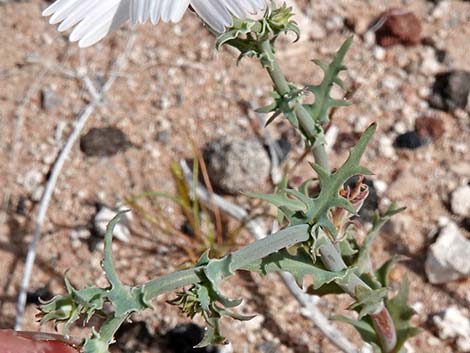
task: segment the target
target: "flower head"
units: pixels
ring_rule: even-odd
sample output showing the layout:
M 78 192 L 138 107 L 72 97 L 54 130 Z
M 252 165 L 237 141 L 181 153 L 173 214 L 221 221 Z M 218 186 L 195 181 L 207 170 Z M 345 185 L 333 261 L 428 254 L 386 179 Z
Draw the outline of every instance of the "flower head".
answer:
M 50 23 L 55 24 L 60 23 L 58 30 L 63 32 L 75 26 L 69 38 L 72 41 L 78 41 L 80 47 L 87 47 L 94 44 L 116 29 L 128 20 L 133 24 L 143 23 L 149 20 L 154 24 L 160 21 L 169 22 L 179 22 L 189 6 L 214 30 L 220 33 L 233 24 L 233 16 L 244 20 L 250 15 L 266 8 L 268 0 L 57 0 L 43 11 L 43 16 L 51 16 Z

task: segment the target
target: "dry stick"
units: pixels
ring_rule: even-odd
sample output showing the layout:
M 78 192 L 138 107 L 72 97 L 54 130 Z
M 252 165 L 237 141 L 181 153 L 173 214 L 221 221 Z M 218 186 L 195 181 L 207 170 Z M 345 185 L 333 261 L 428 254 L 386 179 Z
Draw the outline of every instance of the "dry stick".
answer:
M 89 93 L 94 96 L 92 102 L 88 104 L 77 119 L 75 126 L 59 154 L 52 168 L 50 176 L 40 201 L 32 239 L 29 245 L 24 267 L 23 277 L 21 283 L 16 308 L 16 315 L 15 330 L 20 330 L 22 326 L 28 289 L 32 271 L 36 255 L 36 247 L 39 240 L 50 201 L 63 166 L 72 148 L 88 120 L 97 107 L 102 103 L 102 100 L 115 81 L 118 72 L 128 58 L 134 42 L 134 36 L 131 35 L 124 51 L 114 63 L 115 70 L 111 73 L 109 78 L 102 87 L 97 97 L 93 91 Z
M 317 307 L 313 301 L 314 297 L 305 294 L 298 286 L 290 275 L 286 273 L 280 272 L 278 274 L 286 287 L 298 302 L 302 309 L 302 314 L 313 322 L 324 335 L 338 348 L 346 353 L 359 353 L 360 351 L 333 325 L 329 321 L 321 312 Z M 185 161 L 179 161 L 187 182 L 190 187 L 196 187 L 196 192 L 200 200 L 216 206 L 225 213 L 237 220 L 243 222 L 248 230 L 257 240 L 265 237 L 265 232 L 262 226 L 257 222 L 251 219 L 246 210 L 228 201 L 216 194 L 210 193 L 199 183 L 194 186 L 192 172 Z

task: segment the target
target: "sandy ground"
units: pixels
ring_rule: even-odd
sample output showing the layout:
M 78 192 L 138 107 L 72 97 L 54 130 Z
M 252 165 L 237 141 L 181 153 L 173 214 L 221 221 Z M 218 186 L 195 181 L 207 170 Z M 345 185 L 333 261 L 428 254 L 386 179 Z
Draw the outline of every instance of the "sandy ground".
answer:
M 332 152 L 333 165 L 339 165 L 362 129 L 375 120 L 380 130 L 366 154 L 366 164 L 387 187 L 378 195 L 381 208 L 393 199 L 408 208 L 385 229 L 375 251 L 377 265 L 397 252 L 409 258 L 391 274 L 395 282 L 405 275 L 410 277 L 412 302 L 418 313 L 415 323 L 425 330 L 409 343 L 414 352 L 457 352 L 453 342 L 439 339 L 430 318 L 453 304 L 468 314 L 470 281 L 460 281 L 438 286 L 429 284 L 424 273 L 424 258 L 437 232 L 439 219 L 446 217 L 460 224 L 466 237 L 465 220 L 450 213 L 449 196 L 458 186 L 468 183 L 470 176 L 468 136 L 470 129 L 468 114 L 437 111 L 429 107 L 427 97 L 436 73 L 456 68 L 469 70 L 470 2 L 453 1 L 439 14 L 433 2 L 418 0 L 403 5 L 400 1 L 344 1 L 301 3 L 306 17 L 317 29 L 310 37 L 292 46 L 283 42 L 279 51 L 282 65 L 291 81 L 303 84 L 318 81 L 321 73 L 308 59 L 328 57 L 351 32 L 342 22 L 355 22 L 357 32 L 364 28 L 382 11 L 393 6 L 403 6 L 414 11 L 422 23 L 424 37 L 435 43 L 434 47 L 424 44 L 411 47 L 397 46 L 382 50 L 359 34 L 346 60 L 349 70 L 344 76 L 348 83 L 360 84 L 353 98 L 354 105 L 336 112 L 333 123 L 340 131 Z M 260 66 L 250 60 L 243 60 L 237 68 L 235 54 L 225 50 L 219 53 L 213 49 L 214 40 L 192 15 L 188 14 L 179 25 L 139 26 L 135 31 L 135 44 L 126 63 L 121 67 L 104 103 L 98 107 L 85 127 L 83 135 L 92 128 L 113 126 L 123 130 L 131 145 L 110 157 L 88 157 L 74 146 L 61 174 L 48 211 L 30 287 L 33 291 L 48 285 L 52 293 L 62 293 L 64 271 L 76 286 L 103 282 L 100 266 L 100 247 L 90 246 L 90 241 L 74 239 L 73 234 L 90 226 L 97 202 L 114 207 L 118 202 L 148 190 L 175 190 L 170 168 L 171 161 L 193 157 L 192 139 L 198 147 L 224 135 L 247 136 L 256 134 L 243 106 L 246 101 L 261 105 L 269 100 L 270 82 Z M 27 246 L 31 239 L 40 194 L 62 143 L 70 132 L 77 116 L 92 99 L 80 77 L 87 75 L 96 86 L 104 82 L 116 57 L 123 51 L 130 36 L 129 29 L 122 29 L 90 49 L 80 50 L 55 31 L 39 13 L 47 4 L 40 0 L 0 2 L 0 194 L 5 201 L 0 212 L 0 328 L 12 327 L 15 315 L 15 304 Z M 241 275 L 224 285 L 229 294 L 246 298 L 244 310 L 258 312 L 264 319 L 254 323 L 223 322 L 235 352 L 332 352 L 338 351 L 299 313 L 298 306 L 275 277 Z M 132 243 L 114 243 L 118 269 L 126 283 L 138 283 L 176 269 L 187 260 L 185 236 L 162 231 L 137 211 L 131 225 Z M 415 150 L 387 150 L 383 147 L 401 133 L 413 129 L 415 120 L 423 116 L 432 116 L 442 121 L 445 130 L 432 143 Z M 163 334 L 177 324 L 188 320 L 162 300 L 155 304 L 158 310 L 141 315 L 155 333 Z M 178 228 L 182 219 L 179 209 L 172 203 L 160 199 L 159 207 L 147 205 L 148 213 L 167 219 Z M 348 297 L 322 298 L 321 307 L 325 314 L 342 313 L 350 302 Z M 27 305 L 25 329 L 37 330 L 35 305 Z M 284 122 L 269 128 L 275 137 L 288 128 Z M 338 324 L 345 334 L 358 344 L 358 336 L 348 327 Z M 54 98 L 46 108 L 41 98 L 47 90 Z M 446 51 L 444 62 L 436 61 L 436 48 Z M 299 168 L 295 176 L 310 176 L 309 168 Z M 250 241 L 249 234 L 241 234 L 237 242 L 242 244 Z M 293 146 L 292 158 L 301 155 L 301 146 Z M 246 207 L 250 201 L 236 196 L 235 201 Z M 73 334 L 80 335 L 83 329 L 75 328 Z M 147 351 L 159 352 L 158 346 Z

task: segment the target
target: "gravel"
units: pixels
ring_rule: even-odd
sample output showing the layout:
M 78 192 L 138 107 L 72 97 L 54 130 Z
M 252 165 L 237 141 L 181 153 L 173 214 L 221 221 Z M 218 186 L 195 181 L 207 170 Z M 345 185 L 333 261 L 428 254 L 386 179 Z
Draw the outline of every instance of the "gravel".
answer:
M 118 212 L 105 206 L 101 206 L 98 211 L 94 217 L 93 221 L 93 225 L 94 229 L 99 236 L 104 236 L 106 232 L 107 225 Z M 132 219 L 132 214 L 129 212 L 122 214 L 121 222 L 115 226 L 113 233 L 114 237 L 126 243 L 130 242 L 130 235 L 129 224 Z
M 270 162 L 269 155 L 261 144 L 256 139 L 223 138 L 209 144 L 205 152 L 205 157 L 210 178 L 213 186 L 221 191 L 231 194 L 250 191 L 254 192 L 258 192 L 266 189 L 267 182 L 270 172 Z
M 468 217 L 470 216 L 470 185 L 462 185 L 452 192 L 451 199 L 451 209 L 453 213 L 459 216 Z
M 463 353 L 470 352 L 470 319 L 463 314 L 459 308 L 453 306 L 446 309 L 445 311 L 438 315 L 433 316 L 433 321 L 438 330 L 438 334 L 441 339 L 456 339 L 456 345 L 459 352 Z
M 433 85 L 433 92 L 430 98 L 430 104 L 441 110 L 450 111 L 457 109 L 457 108 L 469 110 L 470 80 L 470 72 L 462 70 L 454 70 L 436 75 L 434 84 Z
M 128 140 L 127 137 L 123 131 L 115 127 L 96 128 L 91 128 L 80 140 L 80 149 L 86 156 L 91 157 L 95 156 L 98 157 L 112 156 L 122 151 L 124 151 L 132 145 Z
M 461 233 L 458 227 L 455 223 L 449 222 L 441 231 L 435 243 L 430 246 L 425 264 L 425 271 L 429 281 L 434 284 L 440 284 L 447 283 L 452 281 L 470 276 L 470 241 L 465 238 Z

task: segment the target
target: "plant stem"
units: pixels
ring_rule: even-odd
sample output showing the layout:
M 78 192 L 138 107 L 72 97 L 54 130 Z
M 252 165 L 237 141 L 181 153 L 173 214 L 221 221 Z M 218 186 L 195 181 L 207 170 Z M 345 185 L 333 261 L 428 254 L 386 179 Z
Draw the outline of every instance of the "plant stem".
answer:
M 299 225 L 290 227 L 264 238 L 236 251 L 230 255 L 230 264 L 226 272 L 223 273 L 223 277 L 227 277 L 236 271 L 260 260 L 273 253 L 296 244 L 307 241 L 309 237 L 309 225 Z M 204 266 L 200 266 L 162 276 L 162 277 L 149 281 L 142 285 L 145 293 L 145 300 L 150 300 L 165 292 L 172 291 L 179 288 L 199 282 L 200 280 L 198 273 Z M 225 261 L 226 257 L 221 259 L 212 261 Z
M 311 116 L 300 102 L 295 102 L 293 108 L 299 123 L 301 131 L 313 146 L 312 151 L 316 163 L 322 167 L 327 171 L 330 171 L 328 158 L 324 144 L 322 143 L 323 137 L 323 131 L 321 127 L 312 128 L 311 120 Z M 370 315 L 376 332 L 384 352 L 392 352 L 397 342 L 396 332 L 393 321 L 388 311 L 383 302 L 382 302 L 376 312 Z M 290 93 L 290 87 L 278 63 L 275 58 L 273 47 L 269 40 L 265 40 L 260 45 L 260 49 L 267 59 L 261 61 L 266 69 L 277 91 L 282 97 Z M 348 268 L 340 253 L 333 243 L 330 241 L 319 248 L 322 263 L 331 271 L 338 272 Z M 337 283 L 351 296 L 357 299 L 356 292 L 356 287 L 370 288 L 367 284 L 360 279 L 356 274 L 352 274 L 347 283 Z
M 311 117 L 299 101 L 294 103 L 293 110 L 297 117 L 303 132 L 313 147 L 312 152 L 316 162 L 326 170 L 329 170 L 329 163 L 328 158 L 324 144 L 320 142 L 323 138 L 323 132 L 320 128 L 317 132 L 310 123 Z M 274 57 L 274 52 L 271 44 L 269 40 L 261 42 L 260 48 L 272 61 L 263 65 L 266 69 L 274 84 L 276 91 L 282 96 L 287 95 L 290 91 L 290 87 L 279 65 Z

